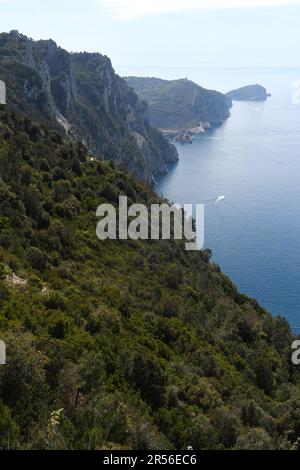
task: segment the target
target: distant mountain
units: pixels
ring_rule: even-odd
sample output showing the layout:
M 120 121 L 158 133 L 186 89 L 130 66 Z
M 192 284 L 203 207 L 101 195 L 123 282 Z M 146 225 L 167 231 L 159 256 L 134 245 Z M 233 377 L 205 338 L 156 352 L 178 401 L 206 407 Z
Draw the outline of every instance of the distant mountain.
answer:
M 53 128 L 59 128 L 71 137 L 82 140 L 90 152 L 103 157 L 125 167 L 141 179 L 150 181 L 153 176 L 166 172 L 167 163 L 178 161 L 177 150 L 164 138 L 162 134 L 150 125 L 147 115 L 147 105 L 139 101 L 135 93 L 129 88 L 124 80 L 115 74 L 110 61 L 107 57 L 97 53 L 69 53 L 55 44 L 54 40 L 34 41 L 15 31 L 0 34 L 0 79 L 5 81 L 7 86 L 7 102 L 31 117 Z
M 126 81 L 130 85 L 140 98 L 148 103 L 149 107 L 149 118 L 152 125 L 160 129 L 164 129 L 183 130 L 195 128 L 195 132 L 202 132 L 207 128 L 217 126 L 223 123 L 229 116 L 229 111 L 230 103 L 228 103 L 225 95 L 216 91 L 204 89 L 195 83 L 187 79 L 182 79 L 169 81 L 156 78 L 126 77 Z
M 268 96 L 270 96 L 271 95 L 267 93 L 267 89 L 260 85 L 256 84 L 255 85 L 251 85 L 245 86 L 235 90 L 229 92 L 225 95 L 230 99 L 228 100 L 243 101 L 259 101 L 266 100 Z

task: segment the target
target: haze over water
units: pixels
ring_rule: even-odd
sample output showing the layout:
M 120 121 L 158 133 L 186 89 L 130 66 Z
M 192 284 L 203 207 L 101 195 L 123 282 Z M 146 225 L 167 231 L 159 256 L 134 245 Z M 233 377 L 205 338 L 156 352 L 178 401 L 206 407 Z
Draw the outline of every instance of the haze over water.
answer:
M 292 83 L 300 78 L 300 69 L 195 69 L 136 70 L 131 74 L 177 78 L 186 76 L 203 86 L 217 89 L 224 92 L 239 86 L 258 83 L 266 87 L 273 96 L 265 102 L 234 102 L 230 117 L 223 126 L 199 138 L 191 145 L 177 145 L 180 158 L 179 163 L 170 169 L 169 174 L 158 182 L 157 191 L 177 203 L 197 203 L 221 195 L 226 195 L 225 203 L 216 205 L 212 202 L 206 205 L 205 246 L 213 249 L 213 258 L 237 285 L 240 291 L 256 298 L 262 305 L 273 313 L 285 316 L 290 322 L 295 332 L 300 333 L 300 106 L 292 103 Z

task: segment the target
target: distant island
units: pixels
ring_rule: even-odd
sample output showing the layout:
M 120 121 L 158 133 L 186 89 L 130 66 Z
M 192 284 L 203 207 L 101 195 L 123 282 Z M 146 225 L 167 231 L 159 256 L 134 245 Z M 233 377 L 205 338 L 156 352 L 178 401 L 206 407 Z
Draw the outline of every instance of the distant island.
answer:
M 232 101 L 263 101 L 267 99 L 267 97 L 271 96 L 263 86 L 256 84 L 254 85 L 250 85 L 239 88 L 231 91 L 226 94 L 228 101 L 228 105 Z
M 133 77 L 125 77 L 128 84 L 136 93 L 140 98 L 148 103 L 148 114 L 151 125 L 161 130 L 165 136 L 174 141 L 185 142 L 191 143 L 197 135 L 201 134 L 211 128 L 219 126 L 230 116 L 229 109 L 232 103 L 228 103 L 228 98 L 222 93 L 212 90 L 208 90 L 187 79 L 169 80 L 165 80 L 157 78 Z

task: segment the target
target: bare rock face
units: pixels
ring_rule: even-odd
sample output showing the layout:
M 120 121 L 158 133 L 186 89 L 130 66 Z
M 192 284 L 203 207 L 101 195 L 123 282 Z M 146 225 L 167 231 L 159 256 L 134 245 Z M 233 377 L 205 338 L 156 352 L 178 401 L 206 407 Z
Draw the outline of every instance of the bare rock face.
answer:
M 5 105 L 6 103 L 6 86 L 4 81 L 0 80 L 0 105 Z
M 0 79 L 6 82 L 8 104 L 14 106 L 34 119 L 42 122 L 51 127 L 60 129 L 71 138 L 81 140 L 92 154 L 111 160 L 127 169 L 143 180 L 150 181 L 157 175 L 167 171 L 167 164 L 178 160 L 177 150 L 155 129 L 149 123 L 147 106 L 139 101 L 138 97 L 114 71 L 110 61 L 107 57 L 97 53 L 69 53 L 56 45 L 55 41 L 34 41 L 15 31 L 0 35 Z

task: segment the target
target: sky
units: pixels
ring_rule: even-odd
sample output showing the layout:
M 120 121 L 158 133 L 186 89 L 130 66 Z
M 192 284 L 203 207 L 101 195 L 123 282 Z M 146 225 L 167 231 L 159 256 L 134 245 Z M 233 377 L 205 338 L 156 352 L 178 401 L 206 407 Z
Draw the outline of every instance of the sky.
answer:
M 61 46 L 71 51 L 96 51 L 108 55 L 111 59 L 116 70 L 126 74 L 126 70 L 135 67 L 155 66 L 160 67 L 196 67 L 207 66 L 220 67 L 224 66 L 243 67 L 300 67 L 299 47 L 300 43 L 300 0 L 0 0 L 0 31 L 8 31 L 15 29 L 35 39 L 53 39 Z

